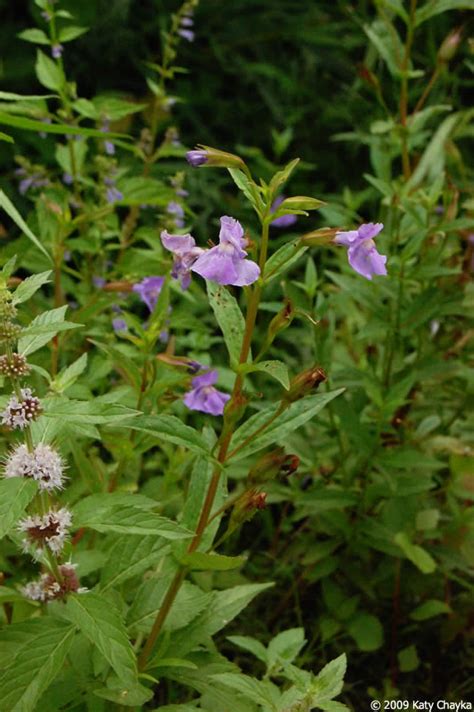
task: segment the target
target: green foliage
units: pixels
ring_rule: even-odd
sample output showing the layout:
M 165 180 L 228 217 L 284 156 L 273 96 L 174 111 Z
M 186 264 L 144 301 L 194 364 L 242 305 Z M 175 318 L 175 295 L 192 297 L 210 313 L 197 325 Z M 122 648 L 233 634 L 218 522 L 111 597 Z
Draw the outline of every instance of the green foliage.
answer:
M 0 285 L 2 467 L 9 476 L 0 479 L 0 710 L 104 710 L 127 707 L 168 712 L 298 712 L 366 709 L 372 700 L 467 699 L 473 688 L 468 676 L 474 531 L 473 501 L 472 343 L 473 271 L 472 110 L 464 105 L 474 82 L 468 19 L 471 0 L 353 3 L 236 0 L 226 8 L 225 22 L 215 3 L 167 0 L 151 12 L 146 3 L 36 0 L 20 12 L 3 7 L 4 89 L 0 93 L 2 163 Z M 245 288 L 192 276 L 187 290 L 176 278 L 187 267 L 164 248 L 159 235 L 192 233 L 199 248 L 215 246 L 219 215 L 240 219 L 246 243 L 219 245 L 216 260 L 234 259 L 238 248 L 261 267 L 261 276 Z M 357 274 L 351 252 L 334 242 L 335 233 L 378 221 L 385 225 L 375 244 L 387 258 L 387 276 Z M 207 157 L 206 170 L 185 164 L 186 147 L 197 144 Z M 217 390 L 195 379 L 210 369 L 218 371 Z M 45 479 L 52 461 L 59 484 Z

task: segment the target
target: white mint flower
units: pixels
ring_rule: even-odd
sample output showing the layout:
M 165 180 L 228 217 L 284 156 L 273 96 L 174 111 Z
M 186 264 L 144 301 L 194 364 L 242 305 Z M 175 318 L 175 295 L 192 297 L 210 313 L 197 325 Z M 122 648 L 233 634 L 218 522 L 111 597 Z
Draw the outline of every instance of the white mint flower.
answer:
M 44 515 L 36 515 L 27 517 L 19 522 L 18 528 L 26 534 L 24 540 L 25 550 L 35 549 L 36 553 L 41 553 L 46 546 L 56 555 L 62 551 L 71 523 L 71 514 L 68 509 L 63 508 L 57 511 L 52 510 Z
M 21 590 L 24 596 L 32 600 L 45 602 L 51 600 L 63 598 L 68 593 L 85 593 L 87 589 L 79 587 L 79 580 L 75 571 L 76 565 L 69 563 L 58 566 L 62 579 L 60 583 L 49 573 L 42 574 L 39 580 L 30 582 L 23 586 Z
M 23 444 L 16 447 L 10 454 L 6 460 L 4 474 L 5 478 L 16 477 L 31 477 L 39 483 L 40 490 L 45 490 L 49 491 L 62 488 L 63 484 L 63 471 L 64 467 L 62 459 L 58 453 L 48 445 L 43 444 L 39 444 L 34 448 L 33 453 L 29 451 L 26 445 Z
M 2 424 L 12 429 L 17 428 L 23 430 L 34 420 L 38 417 L 41 412 L 40 400 L 35 396 L 33 396 L 32 389 L 25 388 L 21 390 L 21 400 L 16 395 L 12 395 L 5 409 L 2 414 Z

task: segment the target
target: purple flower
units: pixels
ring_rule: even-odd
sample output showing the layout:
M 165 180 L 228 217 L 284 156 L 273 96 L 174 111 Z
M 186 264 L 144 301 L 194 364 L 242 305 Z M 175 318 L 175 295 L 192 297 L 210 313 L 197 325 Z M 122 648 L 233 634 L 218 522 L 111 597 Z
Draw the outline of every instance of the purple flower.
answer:
M 161 290 L 164 282 L 164 278 L 159 276 L 151 276 L 145 278 L 139 283 L 135 284 L 132 289 L 138 294 L 140 298 L 147 306 L 151 313 L 154 311 Z
M 102 288 L 104 287 L 106 283 L 106 279 L 102 277 L 98 276 L 94 276 L 93 275 L 92 280 L 93 285 L 97 288 Z
M 180 230 L 184 225 L 184 210 L 181 204 L 175 201 L 171 201 L 167 206 L 167 212 L 170 214 L 175 216 L 174 222 L 176 227 Z
M 204 253 L 203 249 L 196 246 L 194 238 L 190 234 L 180 235 L 171 235 L 165 229 L 161 234 L 161 240 L 164 247 L 168 250 L 173 253 L 175 257 L 171 274 L 173 278 L 180 280 L 182 289 L 188 289 L 191 279 L 190 269 L 199 256 Z
M 186 159 L 190 165 L 194 167 L 198 167 L 207 163 L 208 161 L 208 152 L 205 150 L 197 149 L 186 152 Z
M 107 188 L 106 193 L 106 199 L 109 204 L 112 204 L 119 201 L 123 199 L 123 195 L 121 191 L 119 191 L 115 186 L 111 186 Z
M 48 179 L 44 177 L 39 173 L 29 173 L 27 169 L 22 167 L 15 170 L 15 174 L 21 178 L 19 185 L 19 190 L 20 194 L 24 195 L 32 188 L 41 188 L 48 185 L 49 183 Z
M 112 326 L 115 333 L 125 333 L 128 331 L 128 327 L 126 322 L 123 318 L 117 317 L 112 320 Z
M 185 39 L 189 42 L 193 42 L 195 37 L 195 34 L 192 30 L 188 29 L 179 29 L 178 31 L 178 35 Z
M 65 184 L 67 185 L 71 185 L 73 182 L 73 176 L 70 174 L 64 171 L 62 179 Z
M 244 249 L 247 244 L 241 224 L 231 217 L 223 216 L 220 220 L 221 226 L 219 238 L 219 245 L 204 252 L 192 265 L 191 270 L 199 274 L 206 279 L 222 285 L 245 286 L 249 285 L 256 281 L 260 274 L 260 268 L 255 262 L 246 259 L 247 253 Z
M 288 215 L 283 215 L 277 218 L 270 223 L 272 226 L 282 228 L 289 227 L 297 222 L 297 215 L 287 214 Z M 272 213 L 276 212 L 281 204 L 285 200 L 285 196 L 281 195 L 276 198 L 273 203 L 271 207 L 270 212 Z
M 190 409 L 214 415 L 222 415 L 224 410 L 225 403 L 230 399 L 230 395 L 224 393 L 217 390 L 214 386 L 218 378 L 218 373 L 215 369 L 206 372 L 196 377 L 192 381 L 192 389 L 184 396 L 183 403 Z
M 191 17 L 183 16 L 180 21 L 180 25 L 183 27 L 191 27 L 194 25 L 194 21 Z
M 386 275 L 387 271 L 385 265 L 387 257 L 378 253 L 373 239 L 384 227 L 382 223 L 368 223 L 360 226 L 357 230 L 341 232 L 336 233 L 335 239 L 335 243 L 348 247 L 348 257 L 349 263 L 354 270 L 371 281 L 373 275 Z
M 51 54 L 54 59 L 58 59 L 62 56 L 63 50 L 63 46 L 58 43 L 51 46 Z

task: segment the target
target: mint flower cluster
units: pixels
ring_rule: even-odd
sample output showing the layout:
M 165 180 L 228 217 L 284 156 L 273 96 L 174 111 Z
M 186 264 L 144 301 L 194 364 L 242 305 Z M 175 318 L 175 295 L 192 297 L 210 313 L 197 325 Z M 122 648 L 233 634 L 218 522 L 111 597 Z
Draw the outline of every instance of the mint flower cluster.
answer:
M 33 390 L 20 382 L 31 371 L 25 356 L 12 350 L 18 333 L 9 327 L 16 313 L 12 307 L 10 294 L 5 287 L 0 291 L 0 316 L 5 352 L 0 358 L 0 373 L 11 380 L 13 391 L 1 415 L 1 424 L 12 431 L 20 431 L 24 440 L 13 447 L 4 461 L 3 474 L 4 479 L 21 478 L 34 480 L 38 487 L 38 493 L 31 505 L 31 512 L 18 521 L 17 528 L 21 533 L 24 552 L 30 554 L 35 561 L 40 561 L 49 570 L 37 580 L 26 584 L 22 590 L 25 597 L 42 602 L 62 597 L 68 592 L 80 590 L 74 567 L 69 562 L 60 562 L 73 520 L 71 513 L 66 507 L 57 507 L 52 498 L 53 493 L 63 488 L 65 465 L 59 452 L 51 445 L 42 442 L 34 443 L 30 425 L 39 418 L 43 410 L 40 398 L 33 394 Z

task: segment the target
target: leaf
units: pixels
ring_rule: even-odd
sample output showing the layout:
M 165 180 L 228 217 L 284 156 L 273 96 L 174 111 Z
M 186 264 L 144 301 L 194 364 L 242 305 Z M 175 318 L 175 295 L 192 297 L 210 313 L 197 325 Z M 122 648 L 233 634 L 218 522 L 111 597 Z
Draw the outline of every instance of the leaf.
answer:
M 37 483 L 33 479 L 21 477 L 0 479 L 0 538 L 6 535 L 18 521 L 20 517 L 37 492 Z
M 27 301 L 43 284 L 50 282 L 49 277 L 51 274 L 51 270 L 45 272 L 39 273 L 26 278 L 19 285 L 14 292 L 12 300 L 13 306 Z
M 323 703 L 328 702 L 338 695 L 342 692 L 344 677 L 347 666 L 347 662 L 346 655 L 344 654 L 329 662 L 320 672 L 316 677 L 312 685 L 311 696 L 311 700 L 313 705 L 317 706 Z
M 93 693 L 98 697 L 104 699 L 114 702 L 119 706 L 136 707 L 140 707 L 154 696 L 153 690 L 149 689 L 138 683 L 134 685 L 124 686 L 123 682 L 117 677 L 107 678 L 107 687 L 103 687 L 98 689 L 93 689 Z
M 29 42 L 45 45 L 50 45 L 50 40 L 46 34 L 42 30 L 35 28 L 30 28 L 18 33 L 18 38 L 22 39 Z
M 241 648 L 251 653 L 261 661 L 267 664 L 267 650 L 261 642 L 248 636 L 240 636 L 227 636 L 227 640 Z
M 10 143 L 14 143 L 14 139 L 10 136 L 4 133 L 5 132 L 0 132 L 0 140 Z
M 202 643 L 203 638 L 213 635 L 224 627 L 234 618 L 252 601 L 255 596 L 271 587 L 273 583 L 249 584 L 237 586 L 228 590 L 214 592 L 212 600 L 208 607 L 193 621 L 189 625 L 173 634 L 169 647 L 170 653 L 173 657 L 183 657 L 191 650 Z
M 121 425 L 123 421 L 129 419 L 139 412 L 118 403 L 111 403 L 103 400 L 99 397 L 92 400 L 84 400 L 82 401 L 70 399 L 64 396 L 56 396 L 54 397 L 47 397 L 42 400 L 43 409 L 43 416 L 50 418 L 54 418 L 60 420 L 67 420 L 67 425 L 76 424 L 114 425 L 113 426 Z
M 413 644 L 399 651 L 398 656 L 399 667 L 401 672 L 411 672 L 415 670 L 419 667 L 420 662 L 416 648 Z
M 39 82 L 45 87 L 54 91 L 59 91 L 62 87 L 63 81 L 64 81 L 62 73 L 58 65 L 50 58 L 38 49 L 35 69 Z
M 370 25 L 364 25 L 363 28 L 368 37 L 386 63 L 389 70 L 392 76 L 399 77 L 401 74 L 401 70 L 404 48 L 399 36 L 394 26 L 377 19 Z
M 410 618 L 416 621 L 423 621 L 442 614 L 448 614 L 452 613 L 451 607 L 443 601 L 432 599 L 426 601 L 416 608 L 410 613 Z
M 447 117 L 439 126 L 428 145 L 424 151 L 412 175 L 406 185 L 406 191 L 412 190 L 417 186 L 429 175 L 432 179 L 441 172 L 444 168 L 446 153 L 446 144 L 455 128 L 462 116 L 462 112 L 457 112 Z
M 55 94 L 41 95 L 22 95 L 15 93 L 10 92 L 0 91 L 0 101 L 26 102 L 35 101 L 45 102 L 43 101 L 50 98 L 54 98 L 57 96 Z
M 231 458 L 235 462 L 275 442 L 281 443 L 286 436 L 314 417 L 331 401 L 342 393 L 346 389 L 339 389 L 326 393 L 307 397 L 293 403 L 275 418 L 278 413 L 280 405 L 274 404 L 264 409 L 253 416 L 237 429 L 231 441 L 230 452 L 249 439 L 253 438 L 243 448 Z M 275 417 L 272 423 L 268 427 L 257 434 L 268 421 Z
M 18 341 L 18 351 L 26 356 L 33 353 L 49 342 L 56 334 L 62 331 L 80 327 L 81 325 L 65 321 L 65 316 L 68 306 L 63 304 L 63 306 L 41 313 L 31 322 L 29 326 L 23 330 Z
M 378 618 L 373 615 L 363 612 L 358 614 L 348 623 L 348 632 L 355 641 L 360 651 L 370 652 L 379 649 L 383 644 L 383 628 Z
M 171 540 L 191 538 L 192 533 L 169 519 L 152 512 L 129 506 L 123 506 L 101 511 L 99 515 L 95 511 L 87 512 L 85 507 L 81 507 L 82 516 L 77 516 L 77 510 L 73 509 L 73 523 L 76 528 L 86 527 L 101 532 L 113 532 L 130 535 L 138 534 L 144 536 L 149 535 Z
M 265 373 L 278 381 L 287 390 L 289 391 L 290 383 L 287 366 L 283 362 L 276 360 L 272 360 L 268 361 L 265 361 L 254 364 L 248 367 L 247 371 L 250 372 L 256 372 L 254 371 Z
M 56 393 L 61 393 L 66 390 L 75 383 L 79 376 L 83 373 L 87 366 L 88 357 L 87 353 L 83 353 L 78 359 L 65 369 L 52 380 L 49 388 Z
M 419 546 L 411 543 L 407 535 L 403 532 L 399 532 L 394 538 L 394 542 L 401 548 L 407 558 L 424 574 L 429 574 L 434 572 L 437 566 L 434 560 L 428 552 Z
M 281 170 L 275 173 L 275 174 L 271 180 L 269 186 L 271 193 L 275 194 L 282 185 L 285 184 L 301 159 L 297 158 L 291 161 Z
M 76 136 L 77 135 L 94 138 L 98 138 L 104 140 L 104 132 L 97 129 L 84 128 L 78 125 L 57 123 L 48 123 L 24 117 L 16 116 L 6 113 L 0 111 L 0 124 L 2 124 L 39 133 L 47 133 Z M 128 135 L 112 132 L 107 132 L 107 138 L 116 139 L 128 139 Z M 127 144 L 120 143 L 121 146 L 127 147 Z
M 266 262 L 263 279 L 266 284 L 289 269 L 306 251 L 309 247 L 300 245 L 300 238 L 286 243 L 273 254 Z
M 253 184 L 243 171 L 235 168 L 228 168 L 229 172 L 237 187 L 241 190 L 257 212 L 258 213 L 262 206 L 262 202 L 259 195 L 258 188 L 255 184 Z
M 168 415 L 153 415 L 149 416 L 138 416 L 126 426 L 131 429 L 147 433 L 155 437 L 160 440 L 164 440 L 186 448 L 201 455 L 209 455 L 209 447 L 201 435 L 195 430 L 189 426 L 185 425 L 181 420 L 174 416 Z
M 474 10 L 474 0 L 428 0 L 425 4 L 416 11 L 415 18 L 415 27 L 421 24 L 435 15 L 451 10 L 459 9 Z
M 246 698 L 260 705 L 265 709 L 275 709 L 273 696 L 267 688 L 273 684 L 267 680 L 261 681 L 241 673 L 232 673 L 222 673 L 211 675 L 215 681 L 240 693 Z
M 67 601 L 58 608 L 58 615 L 73 623 L 102 654 L 114 670 L 125 686 L 137 684 L 137 667 L 135 655 L 127 635 L 126 629 L 118 610 L 109 598 L 105 598 L 95 593 L 86 593 L 82 594 L 72 594 Z
M 79 37 L 88 32 L 88 28 L 84 27 L 75 26 L 69 25 L 71 26 L 63 27 L 59 32 L 58 39 L 60 43 L 63 43 L 71 41 Z
M 46 616 L 44 617 L 8 626 L 0 635 L 0 644 L 13 643 L 11 661 L 0 677 L 0 709 L 4 712 L 34 712 L 39 699 L 61 670 L 73 640 L 75 632 L 74 627 Z
M 13 220 L 17 226 L 51 262 L 51 257 L 35 235 L 33 233 L 18 212 L 13 204 L 4 192 L 0 189 L 0 206 L 9 216 Z M 40 122 L 37 122 L 42 126 L 44 125 Z
M 143 582 L 129 611 L 127 623 L 130 628 L 135 628 L 144 633 L 149 634 L 157 614 L 161 607 L 163 599 L 173 578 L 173 573 L 164 576 L 151 578 Z M 184 627 L 192 621 L 208 606 L 212 603 L 212 594 L 203 592 L 198 586 L 185 581 L 182 585 L 171 608 L 164 625 L 165 630 L 176 630 Z
M 152 536 L 127 535 L 118 537 L 109 551 L 109 557 L 102 570 L 100 587 L 103 591 L 116 586 L 134 577 L 139 575 L 156 564 L 166 551 L 164 538 Z
M 210 304 L 223 335 L 225 343 L 229 353 L 231 364 L 234 365 L 238 364 L 240 356 L 245 328 L 245 321 L 236 299 L 232 296 L 227 288 L 221 285 L 208 281 L 207 288 Z
M 271 640 L 268 646 L 267 656 L 268 660 L 267 665 L 269 669 L 276 664 L 280 665 L 285 664 L 292 663 L 303 647 L 306 641 L 304 635 L 304 628 L 295 628 L 286 630 L 280 633 Z
M 180 563 L 191 570 L 218 571 L 226 571 L 241 567 L 245 564 L 247 560 L 245 556 L 227 556 L 218 554 L 195 551 L 195 552 L 182 554 L 179 558 Z

